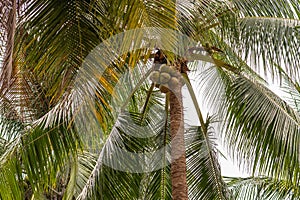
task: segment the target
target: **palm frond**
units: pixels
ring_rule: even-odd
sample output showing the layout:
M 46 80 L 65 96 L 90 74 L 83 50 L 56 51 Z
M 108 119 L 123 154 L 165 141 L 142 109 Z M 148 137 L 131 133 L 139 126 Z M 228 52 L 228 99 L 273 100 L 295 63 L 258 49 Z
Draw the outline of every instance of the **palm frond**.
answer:
M 217 155 L 216 145 L 214 142 L 212 128 L 209 121 L 210 117 L 207 120 L 208 131 L 204 139 L 201 127 L 191 127 L 187 132 L 185 136 L 186 137 L 187 155 L 187 166 L 189 191 L 189 195 L 191 199 L 230 199 L 230 194 L 226 185 L 222 178 L 220 166 L 218 162 Z
M 141 196 L 154 196 L 167 195 L 170 193 L 153 190 L 163 187 L 170 182 L 165 180 L 167 175 L 165 174 L 166 166 L 168 166 L 170 157 L 165 152 L 167 147 L 165 137 L 165 127 L 166 119 L 162 113 L 161 106 L 154 104 L 146 114 L 146 116 L 132 113 L 121 113 L 118 117 L 101 151 L 97 162 L 93 170 L 87 183 L 78 198 L 83 199 L 89 196 L 95 198 L 103 197 L 118 199 L 126 197 L 131 198 L 137 198 Z M 127 184 L 131 181 L 132 184 L 129 191 Z M 144 123 L 141 119 L 145 120 Z
M 280 70 L 283 70 L 293 79 L 299 80 L 298 71 L 298 62 L 299 58 L 298 53 L 299 45 L 298 41 L 300 37 L 297 28 L 300 22 L 299 13 L 296 11 L 299 10 L 299 0 L 293 0 L 289 1 L 277 0 L 266 1 L 260 0 L 244 0 L 240 1 L 231 1 L 237 11 L 239 26 L 236 26 L 239 36 L 232 40 L 230 45 L 240 57 L 250 64 L 249 66 L 257 72 L 265 75 L 269 73 L 268 77 L 273 79 L 282 77 Z M 278 65 L 283 66 L 282 69 L 277 68 Z M 226 34 L 233 34 L 230 30 Z
M 15 199 L 22 198 L 26 189 L 26 184 L 23 180 L 21 168 L 20 163 L 19 155 L 17 152 L 20 146 L 20 138 L 22 134 L 24 129 L 24 124 L 21 123 L 15 120 L 12 120 L 1 115 L 0 122 L 0 199 Z
M 0 45 L 6 45 L 5 46 L 5 51 L 4 55 L 2 55 L 4 58 L 2 67 L 1 72 L 1 87 L 2 89 L 6 87 L 10 84 L 10 80 L 13 73 L 14 66 L 13 59 L 14 49 L 15 35 L 17 23 L 17 2 L 14 0 L 10 0 L 12 1 L 7 1 L 1 2 L 1 14 L 0 31 L 3 39 L 5 39 L 1 41 L 6 43 Z M 1 46 L 1 50 L 3 47 Z
M 227 1 L 212 0 L 212 1 L 205 0 L 203 1 L 194 1 L 194 7 L 195 8 L 191 9 L 193 17 L 195 30 L 194 34 L 196 39 L 202 42 L 204 45 L 206 41 L 206 32 L 209 30 L 213 30 L 223 36 L 225 36 L 224 32 L 231 30 L 231 31 L 236 30 L 236 24 L 237 20 L 234 10 L 234 8 L 231 2 Z
M 67 200 L 76 198 L 79 194 L 85 185 L 94 166 L 96 162 L 96 156 L 88 152 L 84 151 L 85 152 L 79 152 L 77 157 L 72 158 L 74 159 L 70 159 L 70 175 L 67 187 L 65 192 L 63 198 Z
M 22 199 L 24 196 L 24 192 L 27 186 L 25 182 L 22 181 L 22 175 L 19 167 L 18 160 L 12 159 L 5 163 L 5 165 L 0 165 L 0 198 L 4 200 L 13 199 Z
M 289 181 L 279 180 L 275 180 L 271 178 L 265 177 L 257 177 L 241 178 L 237 178 L 225 177 L 226 182 L 233 194 L 234 199 L 254 199 L 271 200 L 294 199 L 298 199 L 300 195 L 299 192 L 299 185 L 292 185 Z
M 79 145 L 77 136 L 68 128 L 62 125 L 56 128 L 44 130 L 39 127 L 31 129 L 25 124 L 19 123 L 18 121 L 9 119 L 1 119 L 1 140 L 5 141 L 3 147 L 4 151 L 1 155 L 1 161 L 0 165 L 1 171 L 1 178 L 0 182 L 5 185 L 1 185 L 1 189 L 6 190 L 7 195 L 22 195 L 29 196 L 44 195 L 44 192 L 48 191 L 58 180 L 57 175 L 60 170 L 64 168 L 69 159 L 70 154 L 71 155 L 75 156 Z M 12 199 L 7 196 L 2 199 Z M 9 181 L 9 185 L 4 184 Z
M 24 129 L 23 124 L 17 121 L 5 118 L 6 117 L 1 116 L 0 121 L 0 153 L 1 163 L 6 161 L 6 159 L 4 158 L 10 159 L 11 153 L 12 153 L 14 148 L 17 148 L 17 146 L 12 145 L 21 135 L 22 134 L 22 130 Z
M 134 181 L 134 177 L 140 179 L 143 173 L 155 171 L 154 169 L 159 169 L 162 161 L 161 155 L 152 155 L 151 152 L 158 148 L 153 140 L 157 137 L 161 138 L 160 134 L 163 130 L 161 128 L 164 123 L 164 119 L 159 120 L 159 124 L 148 124 L 144 127 L 138 126 L 140 119 L 139 116 L 130 115 L 123 113 L 125 114 L 120 115 L 102 149 L 97 162 L 86 185 L 79 196 L 79 199 L 83 199 L 89 196 L 96 198 L 103 197 L 116 198 L 120 198 L 122 197 L 117 195 L 123 195 L 123 198 L 134 198 L 138 196 L 140 182 L 132 183 L 129 191 L 127 185 L 130 180 Z
M 62 125 L 58 127 L 51 130 L 49 129 L 43 130 L 39 126 L 23 135 L 15 152 L 19 154 L 22 161 L 22 167 L 23 173 L 27 176 L 34 195 L 40 195 L 40 191 L 48 191 L 56 183 L 57 179 L 57 174 L 60 170 L 64 168 L 68 160 L 70 155 L 76 156 L 78 145 L 78 137 L 71 130 L 66 127 Z
M 285 79 L 284 78 L 282 86 L 280 88 L 284 95 L 283 96 L 283 97 L 286 101 L 293 109 L 299 113 L 300 111 L 300 106 L 299 108 L 300 102 L 300 90 L 299 83 L 297 82 L 292 82 L 291 80 Z
M 299 19 L 299 13 L 297 12 L 299 9 L 299 1 L 297 0 L 291 0 L 287 1 L 283 0 L 272 0 L 268 1 L 260 0 L 235 0 L 233 1 L 232 1 L 235 7 L 240 11 L 240 15 L 243 17 L 249 17 L 247 16 L 254 17 L 254 16 L 269 17 L 284 18 L 291 19 Z
M 185 74 L 186 83 L 198 116 L 199 120 L 201 126 L 197 127 L 191 127 L 187 132 L 185 136 L 186 149 L 187 153 L 187 169 L 188 175 L 187 179 L 189 187 L 189 194 L 190 198 L 195 199 L 230 199 L 230 194 L 226 185 L 222 179 L 220 166 L 217 159 L 217 153 L 216 146 L 214 142 L 212 137 L 214 132 L 211 125 L 212 121 L 212 117 L 208 116 L 205 122 L 198 104 L 196 96 L 190 82 L 189 78 Z
M 3 92 L 1 96 L 1 102 L 0 106 L 2 114 L 8 118 L 28 123 L 39 118 L 42 114 L 46 112 L 48 104 L 47 99 L 44 99 L 44 92 L 41 86 L 29 71 L 21 72 L 23 73 L 18 72 L 13 75 L 10 80 L 10 84 Z
M 277 77 L 281 77 L 281 70 L 283 70 L 294 80 L 299 80 L 299 55 L 298 51 L 300 47 L 298 42 L 300 38 L 299 31 L 297 31 L 295 27 L 300 25 L 300 20 L 285 19 L 279 18 L 251 17 L 240 19 L 241 32 L 240 37 L 240 43 L 236 44 L 238 50 L 240 49 L 245 58 L 256 71 L 266 74 L 271 71 L 271 78 Z M 277 65 L 283 66 L 282 69 L 278 69 Z
M 17 29 L 24 34 L 19 34 L 17 39 L 21 41 L 18 46 L 19 58 L 26 61 L 19 63 L 21 70 L 28 69 L 34 74 L 39 83 L 43 83 L 43 88 L 46 93 L 45 96 L 49 101 L 49 108 L 56 104 L 63 92 L 67 90 L 70 83 L 88 52 L 98 44 L 99 40 L 97 33 L 98 29 L 96 25 L 91 22 L 96 16 L 90 16 L 92 12 L 89 12 L 89 3 L 86 1 L 58 2 L 60 1 L 29 1 L 22 22 Z
M 240 76 L 233 81 L 232 85 L 227 88 L 228 107 L 226 140 L 228 145 L 230 145 L 233 150 L 237 152 L 236 156 L 249 161 L 254 172 L 269 175 L 278 179 L 283 178 L 292 182 L 295 184 L 299 182 L 299 146 L 296 144 L 299 144 L 299 114 L 293 110 L 290 106 L 262 84 L 257 81 Z

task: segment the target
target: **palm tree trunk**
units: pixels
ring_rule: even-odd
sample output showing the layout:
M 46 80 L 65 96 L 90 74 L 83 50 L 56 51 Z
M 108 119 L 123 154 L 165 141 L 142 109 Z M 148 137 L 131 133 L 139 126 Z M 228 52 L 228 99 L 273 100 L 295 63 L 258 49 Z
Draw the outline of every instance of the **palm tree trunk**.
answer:
M 181 84 L 178 88 L 174 88 L 170 95 L 170 129 L 172 141 L 171 146 L 171 155 L 172 159 L 171 168 L 172 193 L 172 200 L 187 200 L 188 198 L 187 188 L 186 175 L 186 157 L 185 153 L 184 134 L 183 108 L 181 89 Z

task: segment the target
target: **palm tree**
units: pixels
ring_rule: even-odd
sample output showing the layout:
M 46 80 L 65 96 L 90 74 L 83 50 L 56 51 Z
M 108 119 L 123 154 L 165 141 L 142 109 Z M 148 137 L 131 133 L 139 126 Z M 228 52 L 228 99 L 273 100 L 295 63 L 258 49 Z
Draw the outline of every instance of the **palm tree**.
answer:
M 272 199 L 299 198 L 299 159 L 299 82 L 299 0 L 277 0 L 263 1 L 257 0 L 221 1 L 217 0 L 179 1 L 164 0 L 142 1 L 114 1 L 100 0 L 90 1 L 26 0 L 20 1 L 8 0 L 0 3 L 1 12 L 0 29 L 3 46 L 1 53 L 2 63 L 1 85 L 0 180 L 0 199 L 188 199 L 204 199 L 257 198 Z M 155 47 L 163 52 L 163 62 L 179 70 L 195 108 L 200 126 L 183 125 L 183 109 L 180 84 L 164 95 L 149 79 L 150 72 L 157 71 L 153 61 Z M 253 178 L 222 178 L 217 156 L 218 152 L 214 136 L 220 136 L 233 157 L 246 166 Z M 180 69 L 181 59 L 187 59 L 189 68 L 201 85 L 199 92 L 207 106 L 215 113 L 205 118 L 197 99 L 198 95 L 188 74 Z M 267 80 L 278 81 L 285 87 L 285 96 L 279 96 L 269 89 Z M 218 121 L 221 129 L 213 128 Z M 179 159 L 175 159 L 179 151 Z

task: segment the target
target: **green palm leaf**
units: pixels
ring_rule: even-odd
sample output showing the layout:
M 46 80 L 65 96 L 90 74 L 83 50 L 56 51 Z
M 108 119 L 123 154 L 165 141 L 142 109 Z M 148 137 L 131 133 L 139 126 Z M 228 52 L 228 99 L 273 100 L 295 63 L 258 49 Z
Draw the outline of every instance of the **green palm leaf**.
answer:
M 268 1 L 260 0 L 245 0 L 237 1 L 239 0 L 234 0 L 233 3 L 238 10 L 241 11 L 241 16 L 243 17 L 252 16 L 271 17 L 284 18 L 295 19 L 299 19 L 299 12 L 297 12 L 299 9 L 299 1 L 297 0 L 291 0 L 287 1 L 283 0 L 272 0 Z
M 228 143 L 233 149 L 238 150 L 238 154 L 241 158 L 251 161 L 254 173 L 257 169 L 258 172 L 265 173 L 277 178 L 285 178 L 295 184 L 299 182 L 299 149 L 297 144 L 299 144 L 299 115 L 287 104 L 276 95 L 259 82 L 241 76 L 236 78 L 231 86 L 227 90 L 228 101 L 227 130 Z M 280 165 L 275 165 L 271 163 L 280 163 Z
M 275 180 L 271 178 L 265 177 L 260 177 L 238 178 L 233 178 L 225 177 L 225 181 L 226 180 L 229 187 L 233 193 L 234 199 L 254 199 L 271 200 L 294 199 L 298 199 L 299 195 L 299 185 L 292 185 L 289 181 L 281 180 Z
M 279 18 L 250 17 L 241 19 L 240 23 L 241 23 L 240 45 L 237 44 L 238 48 L 245 49 L 242 53 L 245 55 L 245 60 L 249 60 L 252 66 L 255 70 L 264 72 L 265 74 L 270 71 L 273 78 L 276 74 L 278 78 L 281 74 L 281 70 L 283 70 L 293 79 L 299 80 L 298 71 L 298 62 L 299 58 L 298 51 L 300 47 L 298 42 L 300 37 L 299 32 L 294 28 L 300 24 L 300 20 L 285 19 Z M 278 69 L 275 63 L 284 67 L 282 69 Z
M 24 195 L 24 191 L 26 187 L 27 187 L 25 182 L 23 182 L 21 176 L 23 175 L 20 173 L 18 161 L 14 159 L 8 161 L 5 165 L 1 165 L 0 170 L 1 168 L 0 175 L 0 198 L 3 199 L 22 199 Z
M 216 145 L 213 138 L 213 131 L 209 121 L 207 121 L 208 131 L 206 134 L 206 138 L 203 137 L 202 129 L 199 127 L 191 127 L 185 136 L 187 149 L 187 165 L 189 192 L 190 199 L 228 199 L 230 198 L 230 194 L 225 183 L 222 178 L 220 166 L 218 162 Z M 210 117 L 207 119 L 210 120 Z
M 97 162 L 86 185 L 79 196 L 80 199 L 84 199 L 89 196 L 95 198 L 110 198 L 119 199 L 123 197 L 124 198 L 137 198 L 141 195 L 152 195 L 149 193 L 139 193 L 140 190 L 144 192 L 148 190 L 142 187 L 160 187 L 161 181 L 158 181 L 161 171 L 153 169 L 160 169 L 160 166 L 163 165 L 161 157 L 164 150 L 161 149 L 159 154 L 153 152 L 158 149 L 162 148 L 164 143 L 160 144 L 154 141 L 162 141 L 164 130 L 160 127 L 165 123 L 165 119 L 157 120 L 158 118 L 157 112 L 152 112 L 152 115 L 156 115 L 156 123 L 152 124 L 147 122 L 146 126 L 140 126 L 136 123 L 140 123 L 141 115 L 136 116 L 131 114 L 129 115 L 125 113 L 120 115 L 102 149 Z M 130 186 L 130 190 L 128 190 L 128 184 L 130 181 L 134 184 Z M 142 184 L 144 179 L 148 179 L 149 182 Z M 158 184 L 157 186 L 149 185 L 149 183 Z M 96 188 L 102 188 L 100 191 Z M 152 193 L 156 191 L 150 190 Z
M 77 157 L 72 158 L 74 159 L 70 159 L 70 175 L 68 184 L 66 188 L 66 192 L 62 198 L 67 200 L 76 198 L 78 196 L 85 185 L 93 169 L 96 162 L 96 156 L 88 152 L 79 152 Z

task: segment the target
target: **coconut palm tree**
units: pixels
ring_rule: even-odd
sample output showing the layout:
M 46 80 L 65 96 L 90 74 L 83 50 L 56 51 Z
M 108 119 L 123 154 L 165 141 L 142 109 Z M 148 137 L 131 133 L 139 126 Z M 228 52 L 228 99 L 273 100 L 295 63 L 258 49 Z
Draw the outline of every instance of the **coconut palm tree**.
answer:
M 164 0 L 142 1 L 114 1 L 100 0 L 90 1 L 26 0 L 20 1 L 8 0 L 0 3 L 0 19 L 2 71 L 1 75 L 0 194 L 1 199 L 199 199 L 250 199 L 255 198 L 272 199 L 299 198 L 299 147 L 299 112 L 298 107 L 299 91 L 299 0 L 257 0 L 221 1 L 217 0 L 179 1 Z M 216 135 L 222 138 L 231 155 L 253 175 L 249 178 L 222 178 L 218 159 L 218 150 L 214 139 Z M 188 125 L 183 116 L 182 89 L 191 97 L 198 118 L 196 125 Z M 280 96 L 270 90 L 268 81 L 276 81 L 285 86 L 284 95 Z M 198 100 L 205 102 L 205 107 L 212 109 L 206 118 Z M 159 82 L 152 79 L 154 73 L 159 74 Z M 198 85 L 188 78 L 193 73 Z M 170 86 L 165 91 L 161 86 Z

